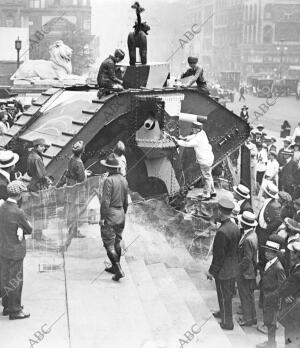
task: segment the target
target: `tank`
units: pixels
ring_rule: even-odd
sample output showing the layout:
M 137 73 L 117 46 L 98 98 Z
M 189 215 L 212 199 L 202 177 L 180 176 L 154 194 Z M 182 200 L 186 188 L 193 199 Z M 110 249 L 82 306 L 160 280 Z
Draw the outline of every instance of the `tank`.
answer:
M 177 193 L 182 186 L 190 186 L 200 180 L 201 174 L 192 148 L 177 148 L 171 136 L 187 135 L 191 132 L 192 122 L 198 120 L 204 123 L 204 128 L 212 145 L 215 158 L 214 167 L 241 146 L 249 136 L 250 132 L 249 124 L 221 105 L 217 101 L 195 88 L 165 87 L 170 67 L 167 63 L 154 63 L 149 65 L 122 66 L 124 84 L 126 88 L 123 92 L 106 95 L 98 99 L 96 86 L 80 85 L 58 88 L 51 88 L 43 92 L 23 114 L 4 137 L 6 147 L 18 152 L 21 158 L 18 168 L 22 173 L 26 173 L 26 159 L 33 140 L 38 137 L 43 137 L 49 145 L 43 156 L 48 175 L 53 177 L 55 183 L 59 182 L 67 167 L 67 162 L 72 152 L 72 145 L 78 140 L 83 140 L 86 144 L 83 160 L 85 164 L 95 175 L 103 173 L 105 169 L 100 165 L 100 161 L 110 153 L 118 140 L 125 142 L 128 171 L 127 178 L 130 189 L 146 196 L 164 193 L 171 195 Z

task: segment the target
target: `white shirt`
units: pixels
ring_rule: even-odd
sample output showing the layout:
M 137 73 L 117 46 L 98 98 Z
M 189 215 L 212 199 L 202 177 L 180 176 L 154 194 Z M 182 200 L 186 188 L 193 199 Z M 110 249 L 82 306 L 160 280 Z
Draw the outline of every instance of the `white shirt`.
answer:
M 265 267 L 265 271 L 268 269 L 277 261 L 278 257 L 274 257 L 272 260 L 268 261 Z
M 258 172 L 264 172 L 266 170 L 266 166 L 268 161 L 268 157 L 267 152 L 264 148 L 257 152 L 257 166 L 256 168 Z
M 214 159 L 214 155 L 212 149 L 212 147 L 208 140 L 207 136 L 204 130 L 202 130 L 197 133 L 186 137 L 186 140 L 178 140 L 178 144 L 181 146 L 186 147 L 193 147 L 195 151 L 197 162 L 200 164 L 204 164 L 210 166 L 213 164 Z
M 120 155 L 122 156 L 116 156 L 120 164 L 120 170 L 121 176 L 122 174 L 125 178 L 127 171 L 127 163 L 126 159 L 124 155 Z
M 271 179 L 275 178 L 276 180 L 279 170 L 279 165 L 276 159 L 271 159 L 273 160 L 268 160 L 266 169 L 265 174 L 265 176 L 270 177 Z
M 266 207 L 268 204 L 272 199 L 273 198 L 269 198 L 265 199 L 264 203 L 260 211 L 258 219 L 259 225 L 260 227 L 265 229 L 267 228 L 267 224 L 264 218 L 264 214 Z
M 294 142 L 295 140 L 295 139 L 298 135 L 300 138 L 300 126 L 298 126 L 295 128 L 292 138 Z

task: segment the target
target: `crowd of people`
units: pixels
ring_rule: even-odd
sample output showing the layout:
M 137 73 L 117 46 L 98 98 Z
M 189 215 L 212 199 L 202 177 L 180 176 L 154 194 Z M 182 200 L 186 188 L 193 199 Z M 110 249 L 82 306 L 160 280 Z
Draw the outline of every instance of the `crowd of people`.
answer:
M 300 314 L 300 185 L 300 163 L 298 157 L 300 146 L 298 137 L 284 139 L 284 148 L 277 152 L 276 139 L 268 138 L 263 131 L 263 125 L 258 125 L 257 129 L 253 129 L 248 145 L 251 155 L 251 160 L 256 164 L 250 168 L 254 171 L 255 186 L 251 188 L 241 184 L 234 188 L 234 200 L 220 200 L 218 219 L 220 224 L 213 243 L 213 259 L 207 275 L 208 279 L 215 279 L 217 294 L 220 310 L 213 315 L 221 320 L 220 326 L 226 330 L 232 330 L 234 326 L 233 319 L 232 303 L 236 283 L 241 304 L 238 312 L 241 316 L 238 321 L 241 326 L 250 326 L 257 325 L 255 290 L 259 290 L 258 306 L 263 310 L 263 325 L 258 325 L 256 329 L 268 335 L 267 341 L 256 346 L 262 348 L 276 348 L 276 329 L 278 320 L 285 328 L 286 344 L 299 340 Z M 262 201 L 255 214 L 253 207 L 254 198 L 251 193 L 261 195 Z

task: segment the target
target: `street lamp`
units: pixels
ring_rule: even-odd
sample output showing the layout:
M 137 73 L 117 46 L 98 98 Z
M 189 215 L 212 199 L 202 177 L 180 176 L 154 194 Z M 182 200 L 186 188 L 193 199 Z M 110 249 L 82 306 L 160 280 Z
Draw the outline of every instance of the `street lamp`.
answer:
M 283 46 L 283 42 L 286 40 L 282 39 L 279 41 L 281 42 L 279 47 L 278 45 L 276 48 L 278 52 L 279 50 L 280 54 L 280 63 L 279 76 L 280 80 L 282 76 L 282 70 L 283 56 L 284 52 L 288 50 L 288 47 L 287 46 Z
M 17 51 L 17 68 L 19 68 L 19 64 L 20 52 L 22 46 L 22 42 L 19 38 L 19 36 L 17 40 L 15 40 L 15 48 Z

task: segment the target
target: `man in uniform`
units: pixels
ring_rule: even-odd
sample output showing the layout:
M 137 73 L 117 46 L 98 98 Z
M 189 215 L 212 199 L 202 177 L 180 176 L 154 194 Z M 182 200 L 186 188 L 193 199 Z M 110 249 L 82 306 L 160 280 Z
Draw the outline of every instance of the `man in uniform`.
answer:
M 112 266 L 105 269 L 107 272 L 115 274 L 112 279 L 116 281 L 125 276 L 120 264 L 122 235 L 125 223 L 125 215 L 127 211 L 128 203 L 128 184 L 124 176 L 120 172 L 120 164 L 115 154 L 113 153 L 108 156 L 106 160 L 101 160 L 101 164 L 105 166 L 109 172 L 109 176 L 104 180 L 100 212 L 101 216 L 100 224 L 101 228 L 101 235 L 104 246 L 107 252 L 107 255 L 111 262 Z
M 213 259 L 211 265 L 207 274 L 207 278 L 211 280 L 215 278 L 218 299 L 220 310 L 219 312 L 214 313 L 214 317 L 222 319 L 220 325 L 222 329 L 229 330 L 233 330 L 234 327 L 232 313 L 232 300 L 234 293 L 235 283 L 238 267 L 238 246 L 240 238 L 240 231 L 237 225 L 231 221 L 231 214 L 234 207 L 234 203 L 226 199 L 219 200 L 219 218 L 221 222 L 221 226 L 217 230 L 213 245 Z
M 42 153 L 45 151 L 46 145 L 45 139 L 41 138 L 36 138 L 38 139 L 33 140 L 33 149 L 31 150 L 27 159 L 27 172 L 31 179 L 28 187 L 28 191 L 35 192 L 49 188 L 51 181 L 47 176 L 46 170 L 43 161 Z M 42 230 L 45 228 L 44 223 L 44 218 L 42 210 L 35 213 L 34 229 L 33 238 L 36 240 L 47 240 L 47 238 L 42 234 Z
M 103 88 L 107 90 L 111 90 L 120 91 L 124 89 L 122 85 L 123 81 L 116 76 L 116 63 L 118 63 L 124 59 L 125 55 L 125 53 L 120 49 L 116 49 L 114 53 L 114 55 L 111 55 L 103 61 L 99 69 L 98 75 L 97 77 L 97 81 L 99 88 Z M 98 91 L 98 98 L 101 98 L 103 92 Z
M 196 81 L 197 87 L 206 93 L 209 94 L 209 91 L 208 91 L 206 82 L 204 78 L 204 73 L 203 68 L 196 64 L 198 63 L 198 57 L 190 57 L 192 56 L 188 57 L 188 63 L 190 67 L 186 72 L 181 75 L 181 79 L 188 77 L 193 76 L 186 84 L 184 84 L 185 87 L 189 87 L 193 85 Z

